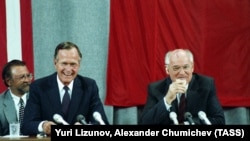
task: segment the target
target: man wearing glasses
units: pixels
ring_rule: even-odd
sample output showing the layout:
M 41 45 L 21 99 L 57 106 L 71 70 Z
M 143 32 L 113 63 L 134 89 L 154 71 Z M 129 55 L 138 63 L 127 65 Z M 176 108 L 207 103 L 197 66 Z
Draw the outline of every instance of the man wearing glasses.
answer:
M 27 67 L 25 62 L 20 60 L 13 60 L 4 65 L 2 72 L 2 79 L 4 83 L 7 88 L 7 90 L 6 90 L 0 94 L 0 136 L 9 135 L 9 124 L 12 123 L 20 123 L 20 126 L 22 126 L 22 122 L 23 110 L 25 105 L 28 98 L 29 87 L 31 83 L 33 76 L 29 71 Z
M 178 125 L 197 125 L 201 124 L 210 125 L 212 124 L 217 125 L 221 125 L 225 124 L 224 112 L 220 104 L 216 94 L 216 90 L 214 80 L 213 78 L 200 74 L 194 72 L 194 62 L 193 55 L 191 51 L 186 49 L 176 49 L 166 53 L 165 58 L 165 70 L 168 77 L 162 80 L 149 84 L 148 89 L 148 97 L 140 118 L 139 124 L 165 124 L 169 125 L 173 124 Z

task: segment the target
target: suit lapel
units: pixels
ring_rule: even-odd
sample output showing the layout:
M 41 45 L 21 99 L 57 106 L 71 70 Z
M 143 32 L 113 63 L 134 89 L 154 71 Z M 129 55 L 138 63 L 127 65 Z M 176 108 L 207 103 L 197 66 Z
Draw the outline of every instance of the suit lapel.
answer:
M 195 105 L 197 102 L 198 101 L 201 99 L 199 98 L 200 96 L 197 92 L 196 88 L 198 88 L 197 84 L 198 85 L 200 85 L 195 82 L 195 78 L 196 78 L 194 74 L 189 84 L 187 91 L 187 104 L 186 102 L 187 106 L 186 109 L 190 112 L 195 109 L 191 109 L 188 107 L 195 107 L 199 108 L 196 106 Z
M 16 111 L 13 99 L 12 98 L 9 91 L 5 93 L 4 106 L 5 104 L 4 112 L 9 123 L 10 123 L 14 121 L 16 121 L 14 122 L 18 121 L 16 113 Z
M 52 83 L 48 86 L 52 86 L 46 89 L 48 90 L 44 92 L 46 92 L 44 97 L 46 97 L 50 103 L 51 104 L 51 108 L 54 109 L 51 111 L 55 111 L 54 112 L 62 115 L 62 109 L 60 97 L 60 94 L 57 81 L 57 74 L 54 74 L 50 79 L 49 83 Z
M 67 122 L 68 120 L 71 124 L 71 122 L 77 120 L 73 118 L 76 118 L 72 115 L 76 115 L 78 108 L 79 110 L 79 105 L 81 105 L 80 101 L 81 103 L 83 96 L 83 87 L 84 87 L 82 82 L 77 78 L 79 77 L 76 77 L 76 79 L 74 81 L 72 93 L 71 98 L 70 105 L 68 113 L 69 114 L 67 118 Z

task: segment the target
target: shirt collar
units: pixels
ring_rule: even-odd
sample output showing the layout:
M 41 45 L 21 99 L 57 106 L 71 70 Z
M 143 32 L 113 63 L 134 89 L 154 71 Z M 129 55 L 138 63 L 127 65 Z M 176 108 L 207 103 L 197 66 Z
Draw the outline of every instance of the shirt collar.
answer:
M 22 98 L 24 102 L 25 105 L 26 103 L 27 98 L 27 94 L 26 92 L 23 96 L 22 94 L 22 97 L 19 97 L 12 93 L 11 89 L 9 89 L 11 96 L 14 101 L 15 104 L 18 105 L 20 100 L 20 98 Z
M 57 74 L 57 79 L 59 90 L 63 90 L 64 85 L 65 86 L 60 80 Z M 73 84 L 74 80 L 73 81 L 72 80 L 68 86 L 69 90 L 73 91 L 72 90 L 73 88 Z

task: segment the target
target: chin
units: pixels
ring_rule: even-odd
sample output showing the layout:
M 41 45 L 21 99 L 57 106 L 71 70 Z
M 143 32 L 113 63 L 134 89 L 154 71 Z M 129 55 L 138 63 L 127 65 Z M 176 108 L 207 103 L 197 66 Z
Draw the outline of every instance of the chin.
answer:
M 73 80 L 72 77 L 70 78 L 66 78 L 62 80 L 64 81 L 61 81 L 65 84 L 68 84 Z

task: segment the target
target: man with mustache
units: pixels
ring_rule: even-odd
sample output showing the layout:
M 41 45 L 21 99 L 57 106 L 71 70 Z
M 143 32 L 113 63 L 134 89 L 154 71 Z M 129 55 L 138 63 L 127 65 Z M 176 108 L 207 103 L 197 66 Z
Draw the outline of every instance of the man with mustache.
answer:
M 22 98 L 24 106 L 26 105 L 26 102 L 29 96 L 29 88 L 33 77 L 32 73 L 30 73 L 27 67 L 25 62 L 20 60 L 12 60 L 5 64 L 2 71 L 2 78 L 5 85 L 8 89 L 3 92 L 0 96 L 0 136 L 9 135 L 9 124 L 11 123 L 15 123 L 20 122 L 20 127 L 22 124 L 22 122 L 19 116 L 22 113 L 19 113 L 19 109 L 21 105 L 20 101 Z

